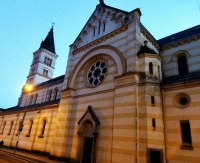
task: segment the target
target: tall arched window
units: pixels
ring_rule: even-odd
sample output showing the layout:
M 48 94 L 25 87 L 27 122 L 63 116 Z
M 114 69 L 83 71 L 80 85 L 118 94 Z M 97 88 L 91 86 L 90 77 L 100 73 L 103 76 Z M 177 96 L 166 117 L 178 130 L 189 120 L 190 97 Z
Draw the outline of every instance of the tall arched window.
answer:
M 17 137 L 19 132 L 20 127 L 22 124 L 22 120 L 20 120 L 19 123 L 18 129 L 16 135 Z
M 11 121 L 10 126 L 10 128 L 8 134 L 9 136 L 11 133 L 14 122 L 15 121 Z
M 32 118 L 29 123 L 30 124 L 29 129 L 28 135 L 32 134 L 31 133 L 33 122 Z
M 43 119 L 42 124 L 42 128 L 41 133 L 42 137 L 44 134 L 47 121 L 46 119 Z
M 150 75 L 153 75 L 153 65 L 151 61 L 149 64 L 149 71 Z
M 104 20 L 103 25 L 103 33 L 105 30 L 106 26 L 106 22 Z
M 95 37 L 95 30 L 96 30 L 94 26 L 93 31 L 93 37 Z
M 1 133 L 2 136 L 6 125 L 6 122 L 4 121 Z
M 101 21 L 99 21 L 98 28 L 98 34 L 100 34 L 101 25 Z
M 185 56 L 180 56 L 178 59 L 178 63 L 179 75 L 183 75 L 188 73 L 187 59 Z

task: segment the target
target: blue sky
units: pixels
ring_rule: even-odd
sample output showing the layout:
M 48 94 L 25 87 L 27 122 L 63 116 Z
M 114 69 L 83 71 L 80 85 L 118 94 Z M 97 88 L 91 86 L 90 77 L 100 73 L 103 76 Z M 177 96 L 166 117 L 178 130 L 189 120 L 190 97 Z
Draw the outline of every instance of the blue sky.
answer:
M 17 102 L 21 92 L 21 89 L 25 83 L 27 77 L 34 52 L 39 48 L 41 41 L 45 38 L 51 27 L 53 22 L 55 23 L 54 30 L 54 35 L 56 52 L 59 56 L 56 63 L 56 66 L 53 78 L 64 74 L 65 72 L 69 47 L 73 42 L 93 12 L 98 4 L 100 0 L 0 0 L 0 57 L 0 108 L 9 108 L 17 105 Z M 103 0 L 107 5 L 127 11 L 130 11 L 139 7 L 142 13 L 141 20 L 143 24 L 156 39 L 159 39 L 191 27 L 198 25 L 200 20 L 200 12 L 198 2 L 200 5 L 200 0 L 122 0 Z

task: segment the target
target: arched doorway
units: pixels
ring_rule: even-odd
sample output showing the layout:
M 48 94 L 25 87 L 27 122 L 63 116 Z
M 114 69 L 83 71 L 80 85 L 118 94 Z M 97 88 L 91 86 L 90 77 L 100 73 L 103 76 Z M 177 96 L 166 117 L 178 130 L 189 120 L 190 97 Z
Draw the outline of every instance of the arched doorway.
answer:
M 83 126 L 82 129 L 83 142 L 82 159 L 82 163 L 91 163 L 92 158 L 93 146 L 93 133 L 92 135 L 93 128 L 92 123 L 90 121 L 86 121 Z
M 92 106 L 88 106 L 88 110 L 86 112 L 83 116 L 78 123 L 79 125 L 78 136 L 78 145 L 76 161 L 78 163 L 95 163 L 95 157 L 96 139 L 98 134 L 97 133 L 97 127 L 100 123 L 95 115 L 92 110 Z

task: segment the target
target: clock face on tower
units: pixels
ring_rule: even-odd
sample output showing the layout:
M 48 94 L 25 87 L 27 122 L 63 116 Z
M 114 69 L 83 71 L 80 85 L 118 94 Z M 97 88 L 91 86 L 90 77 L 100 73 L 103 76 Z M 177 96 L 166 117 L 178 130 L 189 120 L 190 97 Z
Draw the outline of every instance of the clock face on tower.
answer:
M 103 80 L 105 77 L 107 70 L 107 65 L 105 61 L 101 60 L 97 61 L 93 64 L 92 65 L 89 69 L 87 75 L 87 81 L 90 86 L 96 86 L 100 84 Z

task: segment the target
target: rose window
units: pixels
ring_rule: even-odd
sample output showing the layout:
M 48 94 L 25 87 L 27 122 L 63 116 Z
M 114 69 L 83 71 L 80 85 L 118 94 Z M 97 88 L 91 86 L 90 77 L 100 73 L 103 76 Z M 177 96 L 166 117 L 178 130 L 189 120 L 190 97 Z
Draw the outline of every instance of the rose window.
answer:
M 105 77 L 107 70 L 107 66 L 106 62 L 102 61 L 98 61 L 96 62 L 89 68 L 87 76 L 87 80 L 89 84 L 89 85 L 94 86 L 96 86 L 102 82 L 102 81 Z

